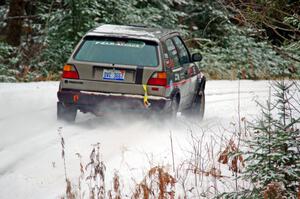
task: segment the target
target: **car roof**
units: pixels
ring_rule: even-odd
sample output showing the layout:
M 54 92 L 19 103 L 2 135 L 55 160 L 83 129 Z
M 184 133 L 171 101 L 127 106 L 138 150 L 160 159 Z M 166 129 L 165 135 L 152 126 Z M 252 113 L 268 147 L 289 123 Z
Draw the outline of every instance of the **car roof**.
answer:
M 174 30 L 158 28 L 147 28 L 149 27 L 130 25 L 132 26 L 122 25 L 117 25 L 105 24 L 93 29 L 87 33 L 87 35 L 100 36 L 120 36 L 124 37 L 137 38 L 149 40 L 153 40 L 157 41 L 163 37 L 167 35 L 175 33 L 179 34 L 179 32 Z

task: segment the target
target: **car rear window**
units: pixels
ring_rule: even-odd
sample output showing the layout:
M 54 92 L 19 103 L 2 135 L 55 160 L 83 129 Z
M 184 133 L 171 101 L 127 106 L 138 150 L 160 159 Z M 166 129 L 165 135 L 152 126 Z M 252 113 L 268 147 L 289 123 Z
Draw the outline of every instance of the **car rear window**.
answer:
M 131 39 L 115 38 L 97 37 L 86 37 L 81 45 L 79 50 L 76 53 L 74 59 L 80 61 L 94 62 L 126 65 L 130 65 L 145 66 L 154 67 L 158 65 L 157 48 L 158 44 L 154 42 L 148 41 L 139 40 Z

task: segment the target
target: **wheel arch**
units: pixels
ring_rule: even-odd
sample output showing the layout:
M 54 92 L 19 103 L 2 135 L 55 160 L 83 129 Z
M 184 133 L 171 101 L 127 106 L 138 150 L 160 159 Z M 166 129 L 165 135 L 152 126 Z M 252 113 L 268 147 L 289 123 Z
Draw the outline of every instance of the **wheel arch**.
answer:
M 175 88 L 172 92 L 170 96 L 171 99 L 176 98 L 177 103 L 179 104 L 180 102 L 181 97 L 180 93 L 180 89 L 179 88 Z

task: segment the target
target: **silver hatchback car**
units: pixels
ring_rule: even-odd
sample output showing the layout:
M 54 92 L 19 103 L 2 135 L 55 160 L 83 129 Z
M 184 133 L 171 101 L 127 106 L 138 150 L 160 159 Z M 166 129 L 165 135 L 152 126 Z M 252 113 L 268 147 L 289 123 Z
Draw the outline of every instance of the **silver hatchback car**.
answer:
M 188 113 L 199 118 L 199 120 L 203 119 L 205 104 L 205 87 L 206 79 L 195 63 L 202 60 L 201 54 L 197 53 L 191 55 L 180 35 L 179 32 L 171 30 L 133 26 L 109 25 L 102 25 L 90 31 L 81 39 L 81 40 L 68 60 L 67 64 L 63 68 L 63 72 L 58 91 L 57 114 L 58 119 L 69 121 L 74 121 L 78 110 L 85 113 L 90 112 L 97 115 L 102 112 L 113 111 L 117 109 L 123 109 L 140 110 L 152 112 L 162 112 L 168 115 L 175 115 L 179 111 L 183 111 L 188 110 Z

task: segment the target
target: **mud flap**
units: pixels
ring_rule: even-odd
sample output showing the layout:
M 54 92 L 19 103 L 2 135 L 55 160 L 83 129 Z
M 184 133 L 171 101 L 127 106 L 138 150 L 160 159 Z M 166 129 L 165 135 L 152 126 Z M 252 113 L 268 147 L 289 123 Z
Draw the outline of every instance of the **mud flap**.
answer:
M 67 106 L 61 102 L 57 102 L 57 120 L 62 120 L 68 122 L 74 122 L 76 117 L 77 112 L 77 108 L 74 106 Z

